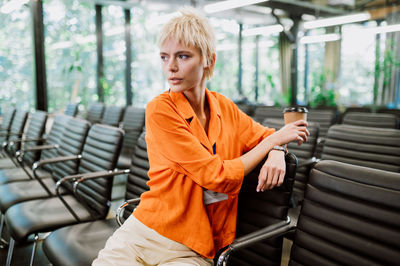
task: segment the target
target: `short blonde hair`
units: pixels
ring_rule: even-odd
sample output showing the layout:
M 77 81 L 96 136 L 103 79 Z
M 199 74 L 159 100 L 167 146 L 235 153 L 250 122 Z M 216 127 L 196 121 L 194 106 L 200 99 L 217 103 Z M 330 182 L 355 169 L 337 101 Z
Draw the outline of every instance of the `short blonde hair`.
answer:
M 187 46 L 198 48 L 200 51 L 204 64 L 209 66 L 204 73 L 206 79 L 210 79 L 213 74 L 214 66 L 212 62 L 216 47 L 215 40 L 215 34 L 213 29 L 209 23 L 207 18 L 194 8 L 186 7 L 179 10 L 181 14 L 180 16 L 172 18 L 168 23 L 164 25 L 158 37 L 158 45 L 159 47 L 167 40 L 172 38 Z

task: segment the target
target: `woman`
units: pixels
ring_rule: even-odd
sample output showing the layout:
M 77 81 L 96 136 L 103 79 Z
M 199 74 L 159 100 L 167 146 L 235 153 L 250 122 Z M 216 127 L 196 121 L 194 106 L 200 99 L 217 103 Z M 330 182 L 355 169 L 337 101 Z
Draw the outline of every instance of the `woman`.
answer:
M 239 110 L 234 103 L 220 94 L 207 90 L 205 86 L 206 79 L 211 78 L 216 61 L 214 33 L 206 18 L 196 13 L 195 9 L 183 9 L 180 16 L 171 20 L 162 30 L 159 37 L 160 56 L 163 72 L 169 83 L 171 89 L 154 98 L 146 107 L 146 139 L 150 166 L 148 183 L 150 190 L 141 196 L 141 201 L 131 217 L 110 238 L 93 265 L 211 265 L 216 251 L 232 242 L 235 236 L 238 195 L 243 179 L 268 153 L 268 158 L 260 172 L 257 191 L 263 191 L 282 184 L 285 172 L 284 150 L 282 146 L 291 141 L 298 141 L 299 145 L 307 139 L 308 134 L 306 121 L 299 121 L 287 125 L 277 132 L 273 129 L 263 127 Z

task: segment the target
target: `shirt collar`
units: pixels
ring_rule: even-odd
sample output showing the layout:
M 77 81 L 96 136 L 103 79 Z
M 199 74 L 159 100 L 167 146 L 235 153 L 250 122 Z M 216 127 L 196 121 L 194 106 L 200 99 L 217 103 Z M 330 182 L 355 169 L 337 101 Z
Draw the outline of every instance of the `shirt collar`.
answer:
M 195 114 L 189 102 L 186 98 L 182 92 L 174 92 L 171 90 L 169 90 L 169 94 L 173 102 L 179 111 L 183 116 L 186 120 L 192 120 L 195 115 Z M 210 114 L 215 113 L 220 117 L 221 116 L 221 112 L 220 107 L 216 98 L 207 88 L 205 90 L 206 96 L 208 100 L 210 108 Z
M 203 128 L 195 116 L 195 114 L 189 102 L 186 98 L 182 92 L 174 92 L 170 89 L 169 94 L 173 102 L 180 113 L 188 122 L 193 133 L 208 150 L 213 154 L 213 147 L 220 133 L 221 125 L 220 116 L 221 118 L 221 110 L 217 98 L 207 89 L 205 89 L 206 96 L 210 107 L 210 119 L 209 124 L 208 137 Z

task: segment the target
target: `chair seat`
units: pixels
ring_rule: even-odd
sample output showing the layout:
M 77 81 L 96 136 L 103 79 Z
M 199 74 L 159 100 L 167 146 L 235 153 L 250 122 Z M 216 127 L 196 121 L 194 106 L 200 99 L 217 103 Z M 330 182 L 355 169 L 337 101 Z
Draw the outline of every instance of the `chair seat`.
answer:
M 8 229 L 11 235 L 17 242 L 25 240 L 31 234 L 39 232 L 46 232 L 54 230 L 61 227 L 78 223 L 59 198 L 55 197 L 56 198 L 41 199 L 24 202 L 14 205 L 7 210 L 5 214 L 5 220 Z M 82 222 L 94 220 L 93 219 L 87 209 L 72 195 L 65 195 L 63 198 L 75 212 L 81 221 Z
M 116 219 L 110 219 L 106 220 L 103 220 L 75 225 L 61 228 L 51 233 L 44 242 L 43 248 L 50 261 L 55 265 L 91 265 L 93 260 L 97 257 L 99 251 L 104 247 L 107 240 L 119 226 L 116 221 Z
M 8 158 L 3 158 L 1 159 L 0 160 L 0 169 L 7 169 L 18 168 L 18 166 L 16 166 L 12 160 Z
M 50 196 L 37 180 L 32 180 L 24 182 L 15 182 L 7 184 L 0 186 L 0 195 L 2 195 L 0 198 L 0 212 L 5 213 L 11 206 L 24 201 L 54 197 L 55 197 L 55 183 L 53 179 L 49 178 L 43 180 L 44 184 L 47 186 L 52 193 Z M 60 192 L 62 194 L 67 194 L 67 190 L 61 187 Z
M 0 170 L 0 185 L 18 181 L 27 181 L 32 180 L 26 173 L 22 168 L 16 168 L 14 169 L 4 169 Z M 36 172 L 38 177 L 42 179 L 50 178 L 52 174 L 47 171 L 42 169 L 38 169 Z

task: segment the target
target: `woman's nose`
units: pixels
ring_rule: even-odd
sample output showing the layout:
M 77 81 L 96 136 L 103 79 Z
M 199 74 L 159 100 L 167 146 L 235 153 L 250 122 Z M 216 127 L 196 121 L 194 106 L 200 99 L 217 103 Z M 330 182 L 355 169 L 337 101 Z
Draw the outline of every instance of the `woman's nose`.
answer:
M 173 58 L 171 58 L 168 65 L 168 70 L 172 72 L 176 72 L 178 69 L 177 63 L 175 59 Z

